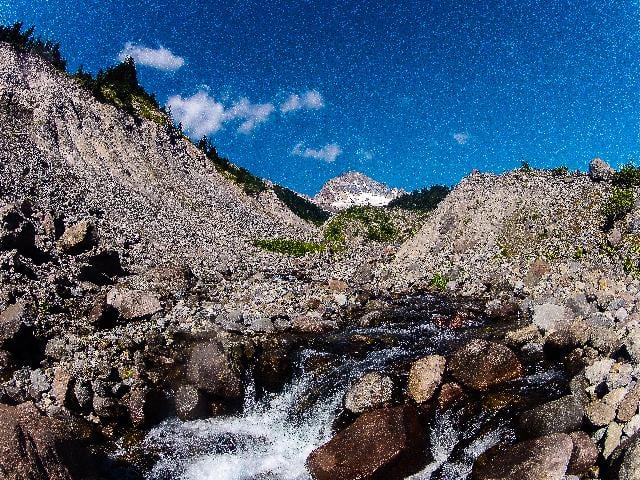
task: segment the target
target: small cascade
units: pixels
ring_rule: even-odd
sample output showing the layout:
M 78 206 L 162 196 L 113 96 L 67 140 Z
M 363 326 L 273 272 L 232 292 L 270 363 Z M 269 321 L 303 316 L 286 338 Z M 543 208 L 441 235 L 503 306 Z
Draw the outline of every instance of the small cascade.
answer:
M 158 459 L 144 477 L 149 480 L 302 480 L 311 478 L 305 464 L 310 453 L 332 437 L 336 423 L 343 413 L 343 398 L 350 385 L 366 372 L 381 371 L 396 375 L 398 366 L 405 366 L 417 358 L 434 353 L 447 355 L 472 338 L 491 335 L 491 329 L 479 321 L 454 329 L 442 327 L 426 318 L 418 322 L 414 318 L 409 321 L 368 328 L 358 328 L 328 336 L 300 350 L 296 360 L 298 369 L 294 379 L 279 394 L 267 393 L 258 399 L 254 383 L 249 383 L 242 413 L 186 422 L 170 419 L 151 430 L 139 447 L 145 455 Z M 435 410 L 426 428 L 429 445 L 422 470 L 408 477 L 412 480 L 461 479 L 469 478 L 475 459 L 486 450 L 501 442 L 515 439 L 512 413 L 507 409 L 482 407 L 482 402 L 476 398 L 473 405 L 466 404 L 444 411 Z M 524 378 L 506 394 L 545 398 L 557 396 L 563 387 L 563 372 L 530 365 Z M 373 339 L 368 349 L 335 348 L 355 337 Z M 320 356 L 326 360 L 322 368 L 306 369 L 308 360 Z

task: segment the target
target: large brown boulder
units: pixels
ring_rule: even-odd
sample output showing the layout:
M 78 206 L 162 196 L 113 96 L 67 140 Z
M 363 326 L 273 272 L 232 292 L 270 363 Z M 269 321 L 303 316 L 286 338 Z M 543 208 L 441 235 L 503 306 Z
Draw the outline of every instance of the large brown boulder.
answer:
M 242 400 L 244 393 L 241 366 L 228 355 L 220 343 L 216 341 L 196 345 L 193 349 L 187 367 L 187 378 L 190 383 L 206 393 L 215 397 L 225 400 Z
M 583 408 L 579 401 L 572 395 L 568 395 L 543 404 L 522 413 L 519 417 L 519 423 L 520 427 L 525 433 L 531 437 L 535 437 L 547 435 L 554 433 L 569 433 L 578 430 L 582 427 L 584 412 Z
M 591 437 L 584 432 L 581 431 L 571 432 L 570 436 L 573 442 L 573 450 L 567 470 L 567 474 L 578 475 L 588 472 L 589 468 L 596 464 L 598 457 L 598 450 L 597 446 Z
M 473 478 L 477 480 L 560 480 L 566 472 L 573 450 L 573 442 L 569 435 L 560 433 L 518 443 L 514 445 L 500 445 L 490 449 L 478 458 L 473 467 Z
M 41 415 L 33 404 L 25 403 L 16 407 L 0 404 L 0 477 L 4 480 L 69 480 L 75 478 L 70 469 L 71 459 L 77 460 L 79 452 L 70 432 L 66 429 L 62 423 Z
M 307 466 L 315 480 L 400 480 L 417 471 L 425 459 L 424 451 L 426 446 L 425 431 L 419 421 L 415 408 L 408 406 L 399 406 L 370 411 L 363 414 L 350 426 L 336 434 L 330 441 L 313 451 L 307 459 Z
M 449 370 L 454 377 L 464 385 L 475 390 L 484 391 L 503 383 L 520 378 L 523 373 L 523 368 L 518 358 L 510 349 L 503 345 L 485 340 L 477 339 L 472 341 L 454 353 L 448 363 Z

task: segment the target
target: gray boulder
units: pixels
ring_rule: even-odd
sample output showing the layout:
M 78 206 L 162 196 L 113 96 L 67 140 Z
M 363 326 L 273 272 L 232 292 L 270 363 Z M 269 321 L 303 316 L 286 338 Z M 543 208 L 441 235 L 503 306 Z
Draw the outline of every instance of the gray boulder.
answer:
M 367 410 L 378 408 L 391 401 L 393 393 L 393 381 L 387 376 L 374 371 L 366 374 L 362 377 L 350 388 L 345 397 L 345 408 L 354 413 L 361 413 Z
M 124 319 L 131 320 L 148 317 L 163 310 L 159 297 L 154 293 L 120 287 L 114 287 L 107 295 L 106 303 L 115 308 Z
M 589 164 L 589 177 L 594 181 L 610 181 L 615 171 L 605 161 L 600 158 L 596 157 L 591 160 Z
M 409 374 L 408 385 L 408 396 L 419 404 L 427 401 L 432 397 L 436 390 L 441 384 L 446 365 L 446 359 L 438 355 L 430 355 L 414 362 L 411 367 Z

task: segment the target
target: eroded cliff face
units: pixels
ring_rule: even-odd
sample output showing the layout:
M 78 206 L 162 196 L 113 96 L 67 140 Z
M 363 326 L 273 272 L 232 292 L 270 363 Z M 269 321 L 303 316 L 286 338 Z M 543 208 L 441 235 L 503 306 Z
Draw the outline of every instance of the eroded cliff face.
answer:
M 19 53 L 8 45 L 0 44 L 0 183 L 0 191 L 5 200 L 32 198 L 34 203 L 63 215 L 72 223 L 80 218 L 91 217 L 98 223 L 103 236 L 115 244 L 140 242 L 133 252 L 137 264 L 146 265 L 157 263 L 157 257 L 187 261 L 198 272 L 221 266 L 236 268 L 262 261 L 260 252 L 252 246 L 252 239 L 276 236 L 311 237 L 316 229 L 294 215 L 268 190 L 255 198 L 247 195 L 236 185 L 216 171 L 200 151 L 174 129 L 168 120 L 156 122 L 134 117 L 109 105 L 98 102 L 72 78 L 57 71 L 37 57 Z

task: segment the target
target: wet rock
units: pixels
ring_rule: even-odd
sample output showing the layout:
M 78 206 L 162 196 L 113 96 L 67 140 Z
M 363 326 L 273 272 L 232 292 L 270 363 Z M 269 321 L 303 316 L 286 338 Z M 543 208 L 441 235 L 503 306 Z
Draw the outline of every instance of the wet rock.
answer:
M 68 254 L 77 254 L 91 249 L 97 243 L 97 239 L 93 225 L 88 220 L 83 220 L 65 230 L 58 242 L 59 249 Z
M 335 320 L 322 318 L 321 314 L 316 314 L 316 312 L 311 312 L 305 315 L 301 315 L 297 316 L 293 319 L 291 327 L 292 331 L 300 333 L 322 333 L 336 330 L 338 326 Z
M 589 166 L 589 177 L 594 181 L 610 181 L 615 171 L 610 167 L 608 163 L 601 159 L 597 157 L 590 161 Z
M 405 406 L 374 410 L 364 413 L 352 424 L 338 433 L 327 443 L 314 450 L 307 459 L 307 466 L 316 480 L 370 480 L 377 479 L 400 480 L 419 469 L 423 461 L 425 444 L 424 429 L 420 424 L 415 409 Z
M 43 417 L 32 404 L 24 404 L 14 407 L 0 404 L 0 471 L 2 478 L 11 479 L 41 479 L 70 480 L 75 477 L 70 470 L 71 462 L 78 449 L 70 433 L 61 423 L 47 417 Z
M 454 377 L 465 386 L 476 390 L 485 391 L 495 386 L 521 377 L 523 372 L 522 366 L 516 355 L 508 348 L 500 344 L 476 338 L 454 353 L 448 363 L 449 370 Z
M 129 289 L 121 287 L 117 287 L 108 292 L 106 300 L 107 304 L 115 308 L 124 319 L 131 320 L 148 317 L 163 310 L 158 296 L 153 293 Z
M 555 433 L 569 433 L 580 429 L 582 425 L 584 412 L 581 403 L 571 395 L 567 395 L 556 400 L 545 403 L 530 410 L 523 412 L 519 417 L 519 426 L 528 436 L 533 437 L 543 436 Z
M 175 400 L 177 417 L 184 421 L 188 421 L 207 417 L 209 412 L 209 406 L 205 395 L 198 389 L 191 385 L 183 385 L 177 389 Z
M 568 355 L 573 350 L 580 345 L 579 339 L 568 329 L 562 329 L 551 333 L 546 337 L 543 348 L 546 358 L 553 360 L 557 360 L 562 359 Z
M 445 371 L 446 361 L 444 357 L 437 355 L 432 355 L 418 360 L 413 363 L 409 372 L 408 387 L 408 396 L 419 404 L 427 401 L 431 398 L 442 381 L 442 377 Z
M 353 385 L 346 394 L 344 403 L 346 409 L 354 413 L 361 413 L 367 410 L 381 407 L 391 401 L 393 393 L 393 381 L 387 376 L 374 371 L 366 374 Z
M 492 480 L 496 479 L 509 480 L 533 479 L 538 480 L 560 480 L 566 472 L 573 450 L 573 444 L 570 435 L 559 433 L 511 445 L 501 445 L 490 449 L 478 458 L 473 467 L 473 478 L 477 480 Z
M 190 383 L 207 393 L 221 399 L 232 400 L 239 400 L 243 398 L 244 389 L 241 377 L 241 366 L 228 355 L 220 343 L 216 341 L 196 345 L 193 349 L 187 367 L 187 378 Z
M 570 436 L 573 443 L 573 449 L 567 470 L 567 473 L 573 475 L 579 475 L 587 472 L 591 466 L 596 464 L 598 456 L 598 449 L 595 443 L 589 435 L 581 431 L 571 432 Z
M 534 307 L 532 322 L 541 329 L 548 332 L 566 328 L 569 324 L 571 314 L 565 306 L 551 303 L 545 303 Z
M 292 340 L 286 337 L 280 337 L 276 338 L 271 338 L 260 342 L 260 350 L 257 356 L 255 364 L 255 374 L 256 386 L 261 389 L 271 391 L 276 391 L 281 388 L 291 377 L 293 373 L 293 351 L 294 344 Z
M 462 401 L 465 396 L 463 388 L 459 384 L 452 382 L 443 384 L 438 395 L 437 404 L 440 409 L 443 410 L 450 408 L 456 405 Z

